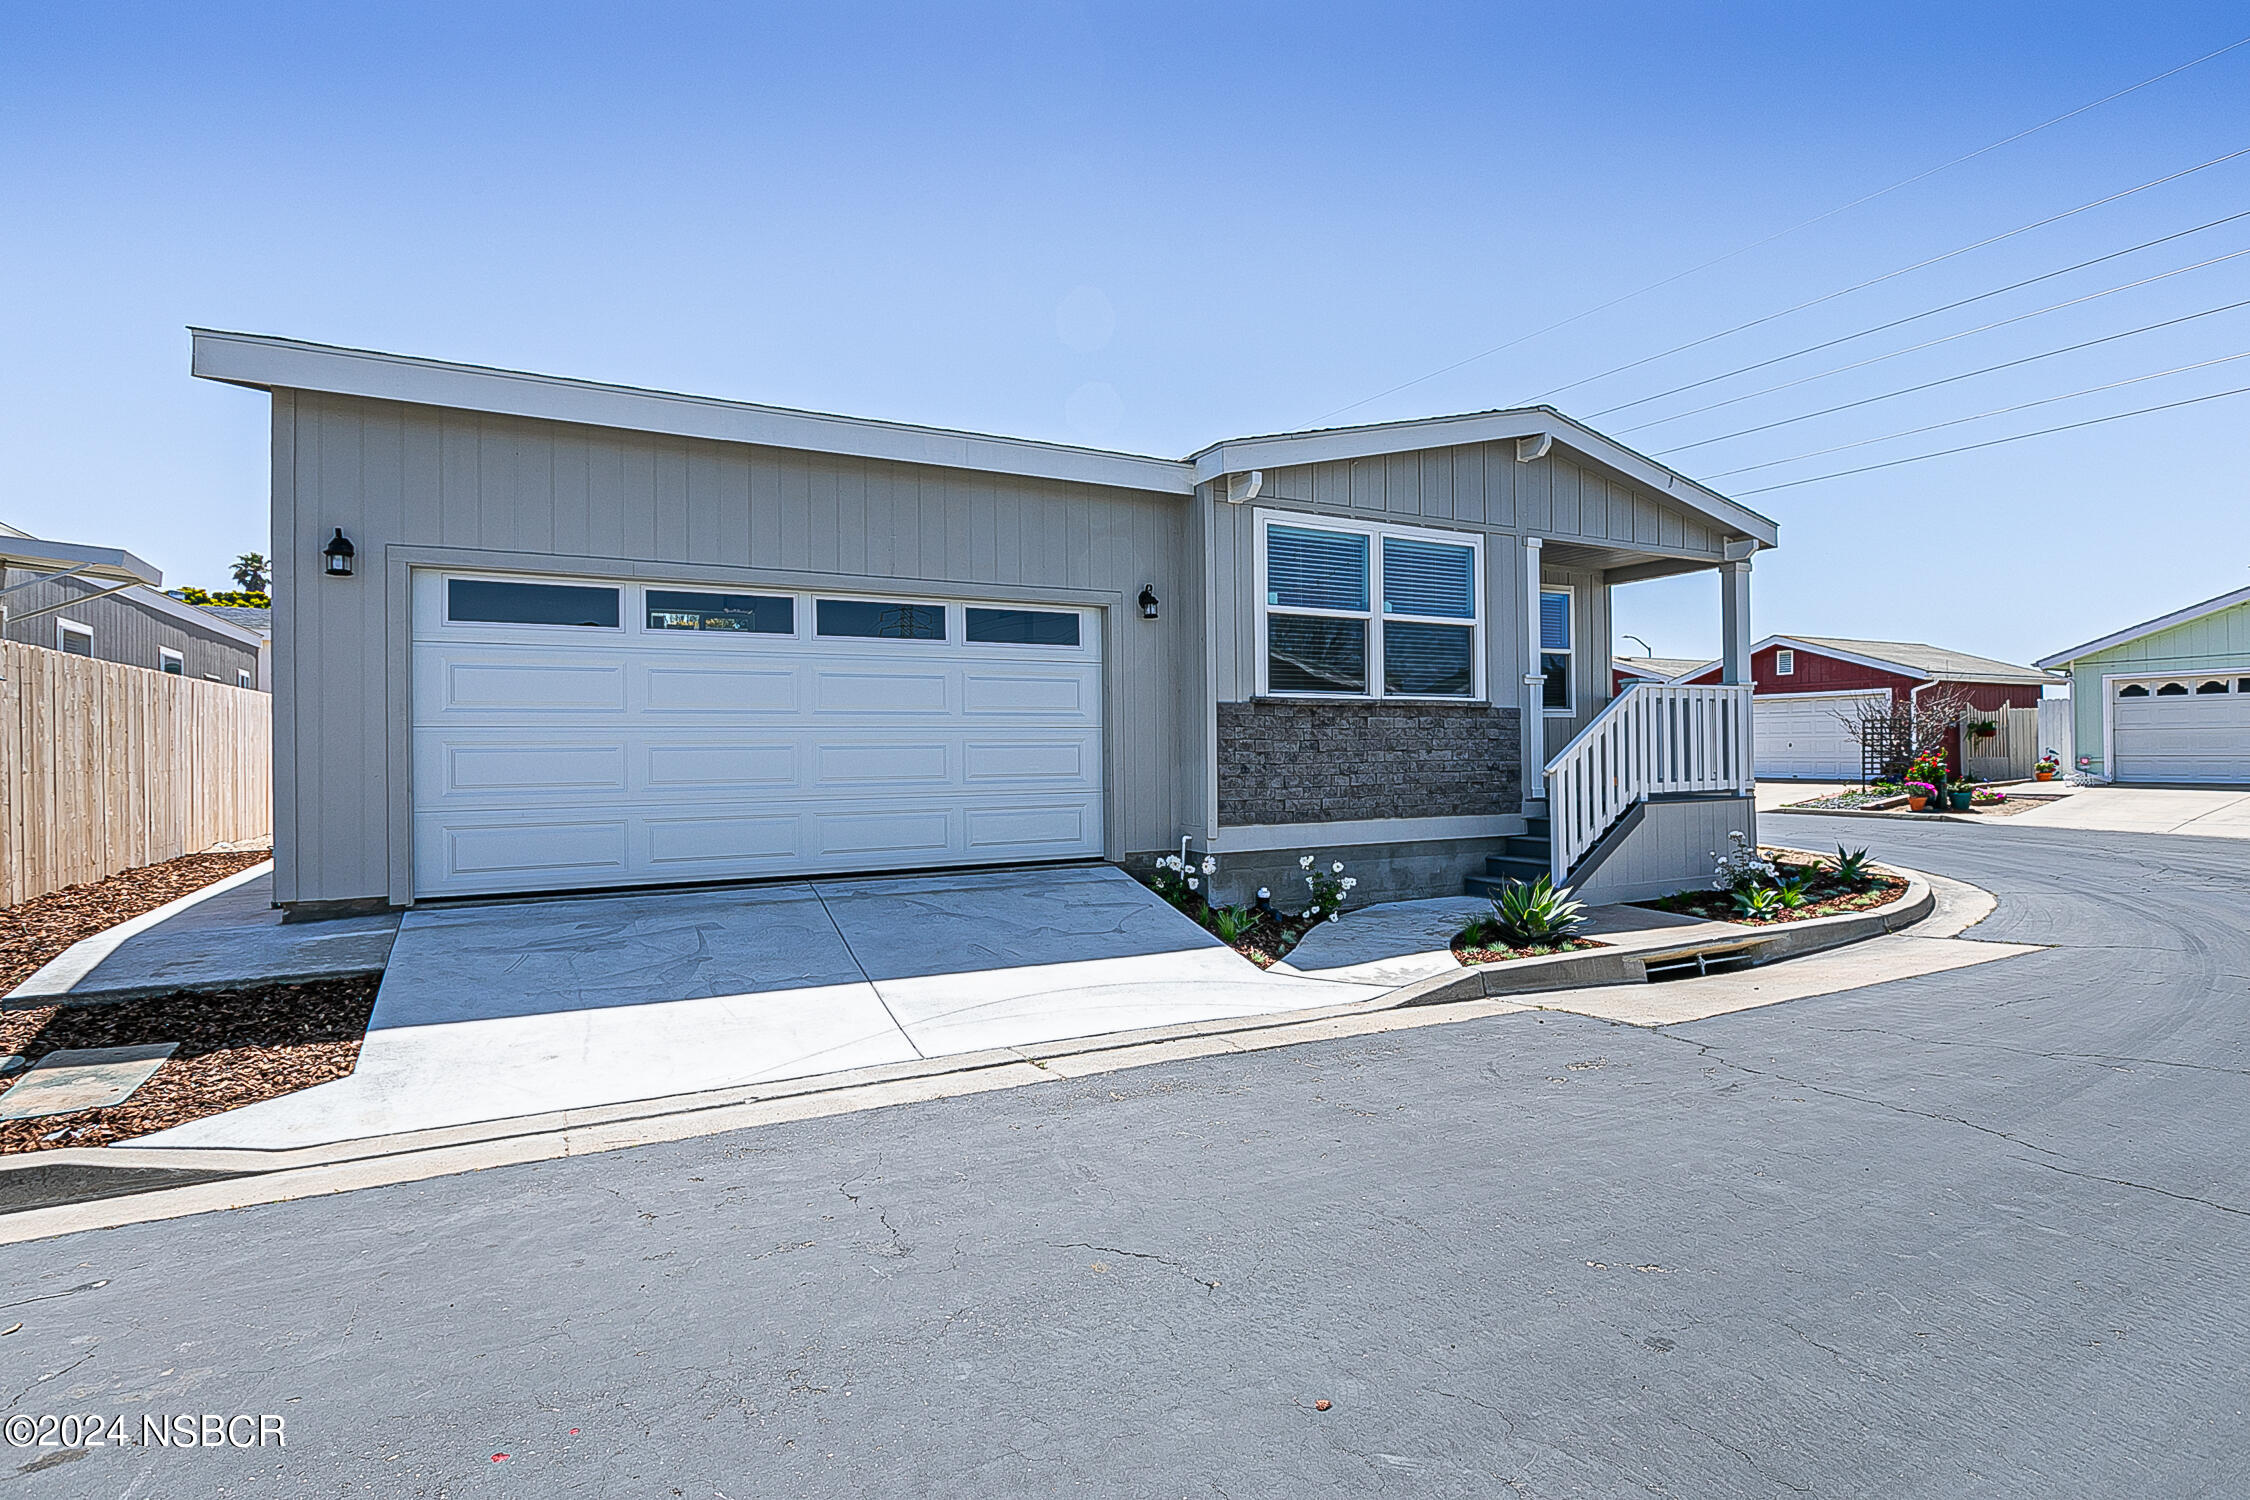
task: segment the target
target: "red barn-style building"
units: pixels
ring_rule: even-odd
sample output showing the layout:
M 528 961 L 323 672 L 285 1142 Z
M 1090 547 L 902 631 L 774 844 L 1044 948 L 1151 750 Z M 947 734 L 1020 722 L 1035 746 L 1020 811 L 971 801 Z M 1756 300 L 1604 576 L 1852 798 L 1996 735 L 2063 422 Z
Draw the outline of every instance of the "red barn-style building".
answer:
M 2063 679 L 2043 670 L 1920 643 L 1775 635 L 1757 642 L 1752 649 L 1756 738 L 1756 773 L 1760 779 L 1857 779 L 1861 753 L 1838 716 L 1855 700 L 1882 693 L 1901 703 L 1911 702 L 1917 690 L 1941 683 L 1966 690 L 1971 707 L 1984 710 L 2036 706 L 2045 687 Z M 1719 682 L 1717 663 L 1677 680 L 1699 683 Z

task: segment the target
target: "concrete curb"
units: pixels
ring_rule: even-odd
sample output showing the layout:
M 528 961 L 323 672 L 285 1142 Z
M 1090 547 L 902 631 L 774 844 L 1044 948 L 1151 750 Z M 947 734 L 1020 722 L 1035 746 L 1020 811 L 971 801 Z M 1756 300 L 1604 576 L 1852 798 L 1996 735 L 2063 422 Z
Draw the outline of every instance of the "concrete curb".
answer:
M 1879 909 L 1811 919 L 1746 936 L 1694 940 L 1629 954 L 1600 949 L 1487 965 L 1410 984 L 1372 999 L 1319 1008 L 1195 1022 L 893 1064 L 764 1085 L 752 1085 L 284 1150 L 120 1146 L 64 1149 L 0 1157 L 0 1244 L 165 1216 L 126 1208 L 117 1199 L 158 1192 L 192 1213 L 704 1135 L 774 1123 L 1072 1078 L 1189 1057 L 1251 1051 L 1542 1008 L 1527 997 L 1555 991 L 1647 982 L 1649 964 L 1707 955 L 1760 964 L 1825 950 L 1909 927 L 1929 916 L 1935 904 L 1930 882 L 1918 872 L 1879 866 L 1909 880 L 1903 897 Z M 259 1188 L 229 1186 L 259 1178 Z

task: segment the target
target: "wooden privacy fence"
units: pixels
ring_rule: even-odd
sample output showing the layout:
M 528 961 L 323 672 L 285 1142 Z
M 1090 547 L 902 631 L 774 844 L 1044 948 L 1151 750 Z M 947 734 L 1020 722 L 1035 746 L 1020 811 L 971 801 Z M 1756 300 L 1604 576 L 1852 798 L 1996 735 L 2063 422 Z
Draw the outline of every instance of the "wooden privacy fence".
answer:
M 1968 776 L 1979 781 L 2021 780 L 2030 778 L 2042 748 L 2039 742 L 2039 711 L 2035 706 L 1989 710 L 1970 710 L 1962 715 L 1959 728 L 1960 744 Z M 1972 726 L 1985 722 L 1993 723 L 1997 733 L 1980 738 L 1972 733 Z
M 0 640 L 0 901 L 2 908 L 60 888 L 271 831 L 271 699 L 269 694 Z

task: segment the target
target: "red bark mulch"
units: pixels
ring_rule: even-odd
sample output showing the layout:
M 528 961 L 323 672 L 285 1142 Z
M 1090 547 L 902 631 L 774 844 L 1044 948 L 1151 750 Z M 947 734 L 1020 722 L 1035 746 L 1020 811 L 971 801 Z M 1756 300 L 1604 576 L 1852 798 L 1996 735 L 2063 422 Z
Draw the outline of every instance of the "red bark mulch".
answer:
M 1519 947 L 1499 946 L 1467 942 L 1458 934 L 1452 944 L 1452 951 L 1459 962 L 1470 966 L 1605 947 L 1609 946 L 1590 939 L 1573 938 L 1554 944 Z
M 5 994 L 75 943 L 271 858 L 265 850 L 190 855 L 109 876 L 102 880 L 55 891 L 0 910 L 0 996 Z
M 377 974 L 330 981 L 208 993 L 181 993 L 141 1000 L 0 1012 L 0 1054 L 20 1053 L 34 1062 L 52 1050 L 176 1042 L 179 1049 L 131 1097 L 115 1107 L 0 1123 L 0 1154 L 69 1147 L 106 1145 L 345 1076 L 353 1070 L 381 978 Z M 25 1075 L 20 1070 L 3 1081 L 10 1085 Z

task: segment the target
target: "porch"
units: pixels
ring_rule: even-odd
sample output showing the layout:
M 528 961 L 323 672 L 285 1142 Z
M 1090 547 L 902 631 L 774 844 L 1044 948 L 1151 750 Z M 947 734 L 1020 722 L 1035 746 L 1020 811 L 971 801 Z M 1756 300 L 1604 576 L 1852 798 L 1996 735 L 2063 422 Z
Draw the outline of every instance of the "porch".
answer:
M 1543 876 L 1593 902 L 1631 901 L 1668 893 L 1709 878 L 1712 852 L 1738 833 L 1755 844 L 1756 827 L 1749 587 L 1755 539 L 1729 539 L 1719 560 L 1527 537 L 1522 542 L 1527 651 L 1520 702 L 1523 720 L 1542 732 L 1523 735 L 1526 830 L 1510 838 L 1467 885 L 1472 894 L 1494 895 L 1509 881 Z M 1621 584 L 1702 571 L 1718 573 L 1721 638 L 1719 685 L 1632 682 L 1613 690 L 1608 669 L 1611 590 Z

